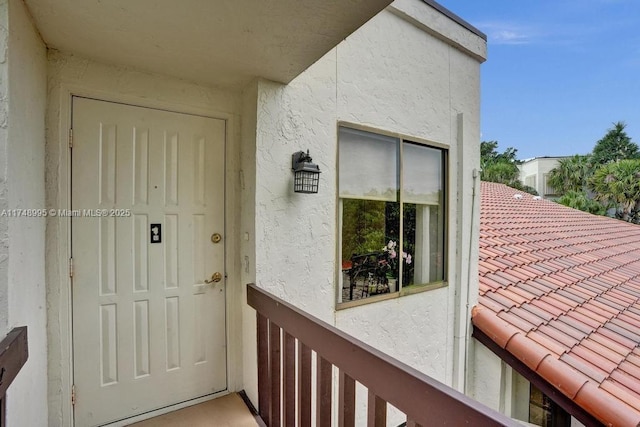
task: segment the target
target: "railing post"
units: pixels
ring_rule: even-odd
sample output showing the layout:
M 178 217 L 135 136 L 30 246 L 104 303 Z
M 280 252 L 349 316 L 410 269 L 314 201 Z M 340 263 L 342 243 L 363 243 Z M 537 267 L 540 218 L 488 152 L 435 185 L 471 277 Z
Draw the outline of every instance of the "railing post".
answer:
M 356 395 L 355 388 L 355 381 L 344 372 L 345 371 L 340 370 L 339 379 L 339 427 L 355 427 L 355 399 Z
M 317 355 L 317 427 L 331 427 L 331 419 L 332 369 L 332 364 L 327 361 L 319 355 Z
M 270 388 L 270 383 L 269 342 L 269 336 L 268 319 L 257 311 L 257 338 L 258 342 L 257 346 L 258 356 L 258 394 L 259 406 L 258 410 L 260 416 L 267 426 L 271 426 L 270 409 L 271 409 Z
M 296 369 L 295 350 L 296 342 L 295 337 L 284 331 L 284 360 L 283 364 L 284 378 L 284 385 L 283 383 L 284 393 L 283 405 L 284 411 L 284 426 L 296 426 L 295 414 L 296 410 L 296 402 L 295 395 L 296 391 L 295 386 L 295 373 Z
M 298 352 L 298 372 L 299 377 L 298 382 L 298 397 L 299 425 L 301 427 L 311 427 L 311 413 L 312 371 L 312 364 L 311 349 L 305 345 L 302 341 L 298 340 L 299 347 Z
M 270 338 L 269 342 L 270 354 L 270 377 L 271 383 L 270 387 L 271 395 L 271 407 L 270 418 L 271 426 L 276 427 L 281 426 L 281 342 L 280 327 L 271 321 L 269 321 L 269 334 Z
M 368 396 L 368 427 L 386 427 L 387 404 L 384 400 L 377 396 L 369 389 Z

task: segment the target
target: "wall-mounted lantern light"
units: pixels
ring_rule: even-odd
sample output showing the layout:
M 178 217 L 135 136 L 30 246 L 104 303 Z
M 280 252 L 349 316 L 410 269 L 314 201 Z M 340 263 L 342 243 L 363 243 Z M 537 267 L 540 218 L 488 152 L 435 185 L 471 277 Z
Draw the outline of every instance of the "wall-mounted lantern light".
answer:
M 302 151 L 297 152 L 292 155 L 292 169 L 294 173 L 294 191 L 297 193 L 318 193 L 319 176 L 320 172 L 318 165 L 312 163 L 312 159 L 309 155 L 308 149 L 306 154 Z

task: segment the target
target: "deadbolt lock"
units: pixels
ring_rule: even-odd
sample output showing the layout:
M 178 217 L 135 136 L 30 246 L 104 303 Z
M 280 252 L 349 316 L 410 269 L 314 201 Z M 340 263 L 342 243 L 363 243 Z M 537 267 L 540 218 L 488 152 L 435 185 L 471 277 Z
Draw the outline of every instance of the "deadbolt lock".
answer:
M 222 238 L 221 234 L 217 233 L 214 233 L 211 237 L 211 241 L 214 243 L 219 243 L 222 239 Z
M 219 272 L 215 272 L 211 277 L 212 278 L 204 281 L 208 284 L 220 282 L 222 278 L 222 274 Z

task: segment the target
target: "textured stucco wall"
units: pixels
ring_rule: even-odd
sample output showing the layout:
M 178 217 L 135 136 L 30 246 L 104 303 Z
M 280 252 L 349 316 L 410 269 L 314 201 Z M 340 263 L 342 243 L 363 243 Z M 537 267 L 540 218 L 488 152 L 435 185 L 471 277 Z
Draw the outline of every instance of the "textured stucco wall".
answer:
M 242 383 L 250 399 L 257 405 L 258 400 L 257 391 L 257 351 L 256 318 L 255 311 L 246 304 L 246 284 L 255 282 L 256 278 L 255 263 L 256 256 L 255 237 L 255 212 L 256 162 L 256 131 L 258 82 L 254 81 L 245 88 L 242 95 L 241 154 L 240 177 L 241 199 L 241 249 L 242 321 L 243 325 L 242 346 L 242 360 L 243 364 Z
M 8 143 L 6 155 L 8 162 L 7 170 L 8 204 L 10 209 L 45 209 L 44 161 L 45 153 L 46 57 L 46 49 L 22 1 L 9 1 L 9 35 L 6 59 L 8 66 Z M 9 294 L 8 303 L 8 328 L 26 325 L 28 329 L 29 359 L 9 390 L 7 411 L 9 424 L 36 426 L 47 425 L 47 352 L 46 319 L 45 262 L 44 256 L 45 218 L 23 217 L 10 217 L 8 225 L 8 238 L 9 248 L 8 271 Z
M 0 4 L 0 210 L 8 209 L 9 205 L 8 196 L 7 171 L 8 165 L 7 151 L 8 133 L 7 129 L 8 123 L 8 93 L 9 89 L 7 76 L 8 72 L 7 56 L 8 40 L 8 19 L 9 13 L 7 0 L 2 0 Z M 9 239 L 8 228 L 9 218 L 0 216 L 0 337 L 4 337 L 8 331 L 8 300 L 9 296 L 8 289 Z
M 239 210 L 239 159 L 240 133 L 238 125 L 241 103 L 240 94 L 166 76 L 137 71 L 129 68 L 103 64 L 67 53 L 51 50 L 48 54 L 48 85 L 46 187 L 47 207 L 69 208 L 67 195 L 69 159 L 66 141 L 70 117 L 68 97 L 69 92 L 103 99 L 177 111 L 211 115 L 228 119 L 227 138 L 227 208 L 235 211 Z M 49 358 L 49 426 L 70 425 L 72 417 L 69 399 L 71 376 L 69 369 L 70 351 L 69 331 L 70 325 L 70 292 L 67 266 L 65 262 L 67 248 L 68 218 L 48 218 L 46 239 Z M 227 322 L 229 332 L 238 337 L 242 335 L 240 304 L 244 304 L 240 279 L 238 255 L 240 240 L 238 215 L 227 215 L 227 234 L 225 239 L 227 251 L 227 299 L 238 309 L 228 315 Z M 231 389 L 241 385 L 240 350 L 235 339 L 231 342 L 229 368 Z
M 303 73 L 287 86 L 261 81 L 258 88 L 256 155 L 256 278 L 258 285 L 443 382 L 451 384 L 455 372 L 465 372 L 464 367 L 454 367 L 454 342 L 459 333 L 454 331 L 459 309 L 464 312 L 457 329 L 466 335 L 469 308 L 460 297 L 460 289 L 477 294 L 477 272 L 457 271 L 461 264 L 477 263 L 477 244 L 468 233 L 478 225 L 479 211 L 465 215 L 466 226 L 460 225 L 458 211 L 474 206 L 472 170 L 479 165 L 479 62 L 448 42 L 423 30 L 431 24 L 431 15 L 420 17 L 419 25 L 390 9 L 375 17 Z M 449 148 L 448 247 L 448 287 L 391 300 L 335 311 L 337 263 L 337 178 L 336 173 L 337 127 L 339 120 L 433 141 Z M 320 191 L 315 195 L 293 194 L 290 159 L 293 152 L 308 149 L 321 170 Z M 458 363 L 464 363 L 467 336 L 462 336 L 461 356 Z M 413 2 L 421 7 L 430 8 L 422 2 Z M 455 384 L 463 390 L 465 384 Z
M 502 361 L 488 349 L 479 343 L 475 347 L 475 356 L 473 360 L 474 365 L 474 388 L 472 397 L 484 404 L 495 410 L 500 410 L 501 405 L 503 376 Z

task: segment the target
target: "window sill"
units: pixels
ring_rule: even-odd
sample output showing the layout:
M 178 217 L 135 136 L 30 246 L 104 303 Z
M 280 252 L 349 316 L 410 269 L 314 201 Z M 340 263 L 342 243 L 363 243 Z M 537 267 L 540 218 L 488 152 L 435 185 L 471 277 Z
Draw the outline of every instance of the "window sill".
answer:
M 413 285 L 407 287 L 393 293 L 378 295 L 352 301 L 348 301 L 339 303 L 336 303 L 336 311 L 347 309 L 360 306 L 387 300 L 396 299 L 406 296 L 425 292 L 446 287 L 448 286 L 448 281 L 441 281 L 427 284 Z

